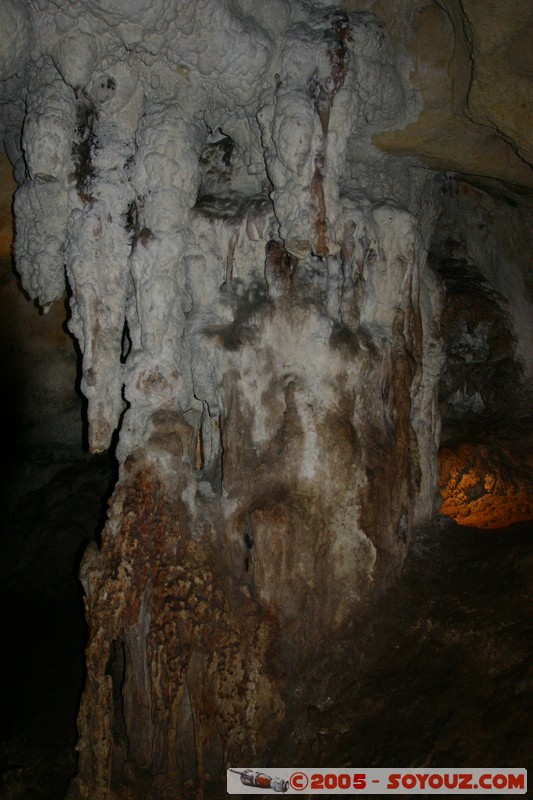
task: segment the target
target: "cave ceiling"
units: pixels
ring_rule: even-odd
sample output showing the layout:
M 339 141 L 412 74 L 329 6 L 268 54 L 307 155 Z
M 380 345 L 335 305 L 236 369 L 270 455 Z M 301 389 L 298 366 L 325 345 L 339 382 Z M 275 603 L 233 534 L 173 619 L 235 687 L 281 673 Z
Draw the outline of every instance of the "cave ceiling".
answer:
M 355 0 L 345 0 L 340 4 L 348 11 L 368 10 L 377 13 L 384 21 L 390 37 L 403 56 L 404 69 L 418 95 L 411 117 L 398 128 L 373 135 L 373 143 L 382 151 L 412 158 L 432 169 L 457 173 L 495 192 L 505 191 L 518 194 L 530 203 L 533 186 L 533 112 L 532 93 L 533 63 L 533 12 L 529 0 L 503 4 L 495 0 Z M 11 182 L 3 166 L 0 199 L 3 214 L 9 213 L 15 184 Z M 0 47 L 0 62 L 13 58 L 11 43 L 5 40 Z
M 419 92 L 420 105 L 415 117 L 400 129 L 391 130 L 374 136 L 374 144 L 385 152 L 414 157 L 433 169 L 459 173 L 473 182 L 495 191 L 503 188 L 529 199 L 533 186 L 533 122 L 532 81 L 533 71 L 532 43 L 533 17 L 531 3 L 527 0 L 504 4 L 496 0 L 441 0 L 437 2 L 422 0 L 362 0 L 342 4 L 349 9 L 369 8 L 377 12 L 385 22 L 390 36 L 406 57 L 410 79 Z

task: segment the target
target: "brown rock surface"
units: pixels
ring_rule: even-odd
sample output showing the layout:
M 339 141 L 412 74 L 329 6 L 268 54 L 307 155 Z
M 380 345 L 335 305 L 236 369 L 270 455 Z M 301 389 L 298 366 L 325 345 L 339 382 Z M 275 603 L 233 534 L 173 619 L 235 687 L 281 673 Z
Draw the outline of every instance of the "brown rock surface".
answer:
M 473 122 L 493 127 L 527 165 L 533 167 L 533 8 L 528 0 L 515 0 L 511 3 L 502 3 L 497 0 L 463 0 L 461 5 L 465 19 L 465 28 L 471 49 L 472 69 L 472 78 L 467 97 L 468 112 Z
M 421 111 L 402 128 L 375 135 L 372 142 L 386 152 L 410 156 L 435 169 L 458 172 L 479 180 L 486 179 L 500 181 L 529 190 L 533 189 L 533 84 L 533 62 L 531 45 L 532 12 L 529 0 L 507 3 L 496 0 L 444 0 L 440 2 L 422 2 L 418 0 L 405 0 L 397 3 L 367 2 L 365 6 L 378 10 L 395 42 L 406 49 L 412 60 L 410 76 L 421 97 Z
M 0 262 L 10 262 L 12 253 L 13 225 L 12 207 L 13 195 L 16 188 L 16 184 L 13 177 L 11 164 L 0 149 Z

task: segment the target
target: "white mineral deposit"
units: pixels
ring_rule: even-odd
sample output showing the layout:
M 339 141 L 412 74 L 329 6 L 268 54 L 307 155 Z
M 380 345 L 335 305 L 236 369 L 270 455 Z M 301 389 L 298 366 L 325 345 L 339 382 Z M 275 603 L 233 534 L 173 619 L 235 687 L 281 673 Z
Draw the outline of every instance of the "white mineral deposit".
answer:
M 87 549 L 80 569 L 89 634 L 86 655 L 87 678 L 78 719 L 78 768 L 69 800 L 160 800 L 209 795 L 227 765 L 261 763 L 282 739 L 296 754 L 306 735 L 295 698 L 304 696 L 315 679 L 305 672 L 319 651 L 357 648 L 351 626 L 370 598 L 395 582 L 407 555 L 413 524 L 430 524 L 439 508 L 439 453 L 443 421 L 501 419 L 505 393 L 498 387 L 496 362 L 515 366 L 520 386 L 529 386 L 533 372 L 532 303 L 525 262 L 532 221 L 518 223 L 521 165 L 507 129 L 496 146 L 500 122 L 476 82 L 470 112 L 447 127 L 466 146 L 450 162 L 444 143 L 441 158 L 425 125 L 439 103 L 428 99 L 427 75 L 461 75 L 450 41 L 465 46 L 458 2 L 321 2 L 305 0 L 0 0 L 0 134 L 16 178 L 14 262 L 24 293 L 44 311 L 68 298 L 68 328 L 80 353 L 80 380 L 90 453 L 113 452 L 118 474 L 100 543 Z M 509 185 L 491 194 L 502 165 L 483 179 L 467 153 L 483 125 L 487 148 L 508 148 Z M 453 506 L 467 501 L 452 452 L 445 458 Z M 329 703 L 329 682 L 314 687 L 316 706 Z M 444 32 L 433 49 L 426 41 L 433 25 Z M 482 298 L 475 307 L 467 298 L 472 286 Z M 476 365 L 490 370 L 490 392 Z M 529 498 L 528 482 L 521 478 L 520 492 Z M 463 107 L 451 99 L 440 111 Z

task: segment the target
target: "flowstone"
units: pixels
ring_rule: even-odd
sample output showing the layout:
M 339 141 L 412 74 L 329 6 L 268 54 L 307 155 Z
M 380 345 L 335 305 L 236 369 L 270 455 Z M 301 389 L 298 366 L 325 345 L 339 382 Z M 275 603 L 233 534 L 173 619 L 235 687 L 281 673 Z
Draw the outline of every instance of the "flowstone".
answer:
M 225 766 L 262 763 L 285 726 L 297 724 L 297 712 L 287 713 L 291 684 L 317 651 L 348 637 L 353 617 L 369 594 L 393 581 L 405 557 L 413 518 L 432 515 L 436 482 L 437 414 L 436 389 L 442 358 L 433 320 L 441 300 L 440 282 L 426 268 L 426 241 L 433 214 L 432 190 L 395 162 L 397 194 L 378 177 L 388 169 L 369 145 L 370 133 L 398 124 L 409 111 L 409 96 L 381 22 L 370 13 L 350 14 L 322 3 L 277 1 L 271 16 L 256 2 L 157 0 L 147 10 L 141 2 L 29 2 L 20 6 L 4 0 L 0 9 L 16 40 L 1 63 L 4 140 L 20 184 L 15 201 L 17 266 L 26 292 L 44 307 L 63 296 L 65 275 L 71 310 L 69 324 L 82 352 L 82 389 L 87 401 L 90 450 L 107 450 L 115 436 L 119 473 L 100 547 L 88 548 L 80 569 L 90 634 L 87 650 L 87 680 L 79 716 L 79 768 L 69 798 L 168 798 L 217 792 Z M 363 190 L 362 175 L 376 174 L 372 191 Z M 353 160 L 359 143 L 368 160 Z M 22 151 L 16 151 L 16 130 L 22 130 Z

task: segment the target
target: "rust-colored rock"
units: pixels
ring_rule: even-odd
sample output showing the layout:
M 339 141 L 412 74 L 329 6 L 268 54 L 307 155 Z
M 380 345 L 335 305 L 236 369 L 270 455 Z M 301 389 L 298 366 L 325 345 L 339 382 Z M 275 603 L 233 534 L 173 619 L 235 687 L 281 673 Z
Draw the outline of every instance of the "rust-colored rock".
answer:
M 503 448 L 500 442 L 497 450 L 483 444 L 464 444 L 454 448 L 443 448 L 440 454 L 441 482 L 440 490 L 443 500 L 440 513 L 453 518 L 460 525 L 487 529 L 504 528 L 521 521 L 533 519 L 533 456 L 530 450 L 514 446 Z
M 93 546 L 86 552 L 81 569 L 90 634 L 86 657 L 88 677 L 79 718 L 79 778 L 74 782 L 69 796 L 88 798 L 175 798 L 178 790 L 194 797 L 198 780 L 201 787 L 218 786 L 225 762 L 254 761 L 276 734 L 283 717 L 282 682 L 274 662 L 277 618 L 259 605 L 245 582 L 231 582 L 215 545 L 212 528 L 191 539 L 191 519 L 176 493 L 181 486 L 162 482 L 154 465 L 145 459 L 132 459 L 111 506 L 110 516 L 100 551 Z

